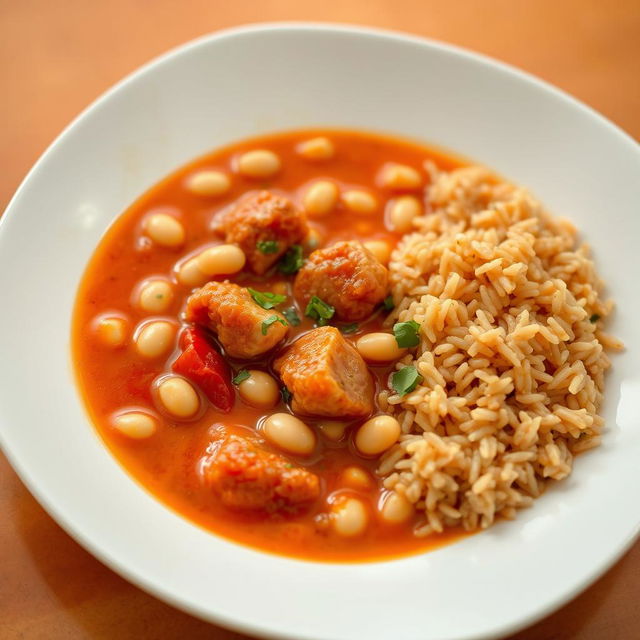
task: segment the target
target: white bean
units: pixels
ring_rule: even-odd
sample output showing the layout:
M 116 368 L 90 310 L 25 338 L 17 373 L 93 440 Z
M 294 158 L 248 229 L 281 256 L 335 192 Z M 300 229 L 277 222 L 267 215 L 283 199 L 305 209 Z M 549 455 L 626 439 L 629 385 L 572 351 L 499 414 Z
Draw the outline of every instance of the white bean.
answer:
M 168 413 L 177 418 L 186 419 L 193 417 L 198 412 L 200 405 L 200 401 L 197 393 L 191 383 L 182 377 L 174 376 L 168 376 L 162 380 L 158 386 L 158 396 L 163 406 Z
M 422 203 L 414 196 L 401 196 L 391 203 L 389 213 L 389 221 L 391 229 L 400 233 L 406 233 L 412 230 L 413 226 L 413 220 L 422 213 Z
M 244 152 L 238 159 L 237 166 L 239 173 L 247 177 L 254 178 L 266 178 L 275 175 L 281 169 L 281 160 L 273 151 L 261 149 Z
M 390 362 L 398 359 L 406 353 L 406 349 L 399 347 L 393 334 L 381 332 L 374 332 L 364 335 L 359 338 L 356 343 L 356 347 L 361 356 L 366 360 L 370 362 Z
M 144 439 L 149 437 L 154 434 L 157 428 L 157 421 L 149 414 L 137 411 L 132 411 L 116 415 L 112 421 L 113 426 L 121 433 L 133 439 Z
M 364 247 L 371 252 L 374 256 L 381 264 L 386 265 L 389 261 L 391 253 L 391 247 L 386 241 L 380 240 L 373 240 L 362 243 Z
M 418 189 L 422 186 L 423 180 L 419 171 L 407 165 L 401 164 L 389 163 L 383 167 L 379 175 L 378 182 L 382 187 L 394 190 L 414 190 Z
M 381 515 L 384 520 L 391 524 L 398 524 L 407 521 L 414 513 L 414 506 L 403 496 L 394 491 L 389 494 L 383 501 L 381 509 Z
M 185 230 L 181 222 L 173 216 L 163 213 L 159 213 L 148 216 L 144 223 L 144 229 L 146 233 L 153 242 L 158 245 L 171 248 L 177 247 L 183 244 L 185 240 Z
M 302 243 L 304 249 L 308 252 L 312 252 L 316 250 L 320 245 L 321 241 L 321 234 L 317 229 L 311 228 Z
M 354 537 L 360 535 L 365 531 L 369 519 L 366 507 L 363 502 L 355 498 L 348 498 L 339 501 L 332 505 L 332 524 L 335 531 L 340 535 L 346 537 Z
M 254 407 L 263 408 L 271 408 L 277 404 L 280 398 L 280 392 L 277 384 L 273 377 L 264 371 L 256 370 L 248 370 L 249 377 L 238 384 L 238 391 L 243 400 Z
M 365 455 L 378 455 L 390 448 L 399 438 L 401 431 L 400 424 L 394 417 L 387 415 L 380 415 L 366 421 L 358 430 L 355 436 L 355 444 L 358 450 Z
M 212 170 L 201 170 L 191 175 L 186 182 L 186 188 L 193 193 L 198 195 L 215 197 L 220 196 L 228 192 L 231 185 L 231 181 L 228 175 L 220 171 Z
M 207 275 L 202 272 L 199 267 L 197 257 L 194 257 L 181 264 L 177 272 L 177 281 L 184 286 L 193 288 L 203 285 L 208 279 Z
M 328 137 L 319 136 L 300 143 L 297 147 L 298 154 L 307 159 L 313 161 L 318 161 L 327 160 L 333 158 L 335 151 L 334 145 Z
M 342 484 L 355 489 L 369 489 L 372 485 L 372 479 L 370 474 L 364 469 L 358 466 L 352 465 L 343 470 L 340 476 Z
M 321 433 L 328 439 L 332 441 L 336 442 L 342 439 L 344 435 L 346 429 L 346 425 L 344 423 L 327 421 L 318 424 L 317 426 Z
M 173 290 L 169 281 L 159 280 L 150 280 L 143 284 L 139 292 L 139 305 L 141 309 L 149 313 L 161 313 L 167 310 L 173 300 Z
M 263 431 L 266 438 L 274 445 L 290 453 L 298 455 L 309 455 L 315 449 L 316 438 L 314 433 L 304 422 L 292 415 L 285 413 L 276 413 L 268 417 L 263 424 Z
M 339 189 L 335 183 L 327 180 L 321 180 L 312 184 L 303 196 L 302 200 L 305 211 L 312 217 L 319 217 L 324 216 L 331 212 L 335 207 L 339 198 Z
M 136 347 L 138 353 L 142 356 L 150 359 L 159 357 L 167 353 L 172 346 L 175 336 L 177 330 L 175 325 L 166 321 L 153 321 L 144 324 L 138 331 L 134 340 Z
M 101 317 L 97 323 L 96 327 L 96 331 L 99 338 L 105 345 L 113 348 L 117 348 L 123 346 L 126 340 L 126 331 L 127 323 L 122 318 L 116 317 Z
M 378 203 L 375 197 L 369 192 L 361 190 L 348 190 L 342 194 L 341 199 L 345 207 L 351 212 L 359 214 L 372 214 L 378 209 Z
M 222 244 L 205 250 L 196 257 L 197 265 L 201 272 L 209 276 L 224 275 L 234 274 L 242 270 L 246 262 L 246 257 L 243 251 L 235 245 L 227 244 Z

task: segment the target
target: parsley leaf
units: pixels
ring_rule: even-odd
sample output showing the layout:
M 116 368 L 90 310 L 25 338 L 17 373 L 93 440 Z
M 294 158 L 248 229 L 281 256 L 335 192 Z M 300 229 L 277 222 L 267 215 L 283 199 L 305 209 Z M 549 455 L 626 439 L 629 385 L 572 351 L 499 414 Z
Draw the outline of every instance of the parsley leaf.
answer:
M 241 369 L 232 380 L 233 384 L 239 385 L 237 384 L 239 384 L 250 377 L 250 374 L 248 370 L 247 370 Z
M 292 326 L 296 326 L 300 325 L 301 321 L 294 307 L 289 307 L 291 308 L 284 309 L 282 312 L 288 322 Z
M 413 366 L 406 366 L 401 369 L 393 373 L 391 377 L 391 385 L 398 395 L 402 396 L 414 390 L 419 383 L 422 382 L 423 378 Z
M 285 403 L 288 403 L 292 397 L 291 393 L 286 386 L 285 386 L 281 388 L 281 394 L 282 398 Z
M 295 274 L 304 264 L 303 249 L 301 245 L 292 245 L 283 256 L 278 265 L 279 271 L 284 274 L 289 275 Z
M 325 326 L 328 320 L 332 318 L 335 312 L 335 308 L 322 300 L 316 296 L 312 296 L 305 310 L 305 315 L 315 320 L 316 320 L 318 326 Z
M 265 241 L 260 241 L 256 243 L 256 245 L 259 251 L 264 254 L 273 254 L 278 252 L 279 248 L 278 242 L 273 240 L 267 240 Z
M 286 300 L 286 296 L 272 293 L 270 292 L 261 292 L 251 288 L 248 288 L 249 293 L 255 302 L 264 309 L 271 309 L 275 307 Z
M 601 316 L 598 314 L 592 314 L 589 319 L 591 323 L 596 323 L 600 320 Z
M 262 335 L 267 335 L 268 329 L 271 325 L 277 322 L 281 323 L 282 325 L 286 327 L 288 323 L 284 319 L 279 317 L 276 315 L 272 315 L 262 322 L 261 331 Z
M 349 334 L 357 332 L 359 329 L 359 324 L 357 323 L 353 323 L 349 324 L 346 324 L 339 327 L 340 331 L 344 334 Z
M 390 311 L 394 309 L 395 305 L 393 300 L 393 296 L 390 294 L 385 298 L 383 302 L 383 306 L 386 311 Z
M 406 322 L 402 322 L 396 323 L 393 327 L 393 331 L 398 347 L 403 348 L 409 348 L 417 346 L 420 342 L 418 332 L 420 328 L 420 324 L 414 321 L 410 321 Z

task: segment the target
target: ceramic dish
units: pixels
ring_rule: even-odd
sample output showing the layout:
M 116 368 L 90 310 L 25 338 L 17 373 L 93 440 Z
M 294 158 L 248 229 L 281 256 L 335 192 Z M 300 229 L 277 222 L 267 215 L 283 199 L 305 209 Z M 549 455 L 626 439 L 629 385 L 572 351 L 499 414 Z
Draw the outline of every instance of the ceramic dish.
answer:
M 96 102 L 61 135 L 30 172 L 3 217 L 0 228 L 0 284 L 4 309 L 0 319 L 0 432 L 2 446 L 18 473 L 43 506 L 70 534 L 106 564 L 143 589 L 196 616 L 260 636 L 303 639 L 461 639 L 495 637 L 528 625 L 577 594 L 611 565 L 635 539 L 640 523 L 636 505 L 639 488 L 640 426 L 637 411 L 640 302 L 635 290 L 640 261 L 633 240 L 639 236 L 640 151 L 630 138 L 590 109 L 534 78 L 481 56 L 413 37 L 363 29 L 315 25 L 264 25 L 214 34 L 172 52 L 136 72 Z M 340 564 L 306 562 L 255 551 L 212 535 L 171 512 L 138 486 L 109 454 L 85 414 L 73 379 L 69 349 L 71 313 L 78 283 L 90 255 L 110 222 L 152 184 L 190 159 L 229 142 L 266 132 L 319 125 L 385 131 L 445 147 L 471 158 L 530 188 L 553 212 L 572 218 L 594 248 L 595 260 L 619 308 L 608 329 L 626 343 L 626 351 L 615 358 L 603 409 L 607 427 L 602 447 L 581 457 L 572 476 L 552 489 L 513 522 L 501 522 L 488 531 L 425 554 L 383 562 Z

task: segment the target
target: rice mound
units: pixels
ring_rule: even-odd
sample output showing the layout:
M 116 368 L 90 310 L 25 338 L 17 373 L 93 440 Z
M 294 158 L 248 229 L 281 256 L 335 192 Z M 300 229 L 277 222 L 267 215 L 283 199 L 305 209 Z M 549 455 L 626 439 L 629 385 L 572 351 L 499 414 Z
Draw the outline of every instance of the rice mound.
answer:
M 517 508 L 526 507 L 541 494 L 549 480 L 561 480 L 571 473 L 574 455 L 599 445 L 604 421 L 598 414 L 604 387 L 604 374 L 611 364 L 604 348 L 621 349 L 620 342 L 600 331 L 603 319 L 610 313 L 612 304 L 601 299 L 602 287 L 586 246 L 576 246 L 576 229 L 567 221 L 551 217 L 527 191 L 503 181 L 483 167 L 470 167 L 442 173 L 430 164 L 432 179 L 426 198 L 426 214 L 415 221 L 416 231 L 405 236 L 393 254 L 389 266 L 395 307 L 387 323 L 413 320 L 419 323 L 421 343 L 397 363 L 396 368 L 413 365 L 424 379 L 413 391 L 401 397 L 392 390 L 383 390 L 379 397 L 381 407 L 397 417 L 403 429 L 399 441 L 382 457 L 378 470 L 386 488 L 405 496 L 425 518 L 414 531 L 419 537 L 457 525 L 469 530 L 489 527 L 497 517 L 514 518 Z

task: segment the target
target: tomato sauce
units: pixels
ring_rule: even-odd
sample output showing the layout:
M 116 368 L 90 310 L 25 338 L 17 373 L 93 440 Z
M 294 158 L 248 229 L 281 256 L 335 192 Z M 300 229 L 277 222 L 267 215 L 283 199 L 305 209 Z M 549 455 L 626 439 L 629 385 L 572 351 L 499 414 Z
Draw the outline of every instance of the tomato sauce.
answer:
M 276 134 L 244 141 L 208 154 L 177 170 L 143 195 L 112 224 L 98 246 L 86 270 L 77 295 L 72 332 L 73 357 L 79 387 L 91 419 L 107 446 L 129 473 L 164 504 L 213 533 L 262 550 L 318 561 L 365 561 L 418 552 L 446 544 L 463 534 L 456 530 L 422 539 L 412 535 L 419 518 L 396 526 L 385 523 L 378 514 L 382 497 L 380 480 L 374 475 L 378 460 L 362 457 L 353 446 L 353 432 L 363 420 L 348 422 L 344 437 L 335 443 L 316 428 L 328 420 L 303 418 L 319 435 L 315 453 L 307 458 L 287 457 L 320 476 L 323 495 L 316 505 L 298 515 L 245 513 L 225 508 L 203 481 L 198 468 L 210 442 L 221 432 L 255 435 L 255 427 L 267 414 L 290 411 L 284 401 L 269 411 L 252 408 L 236 394 L 234 408 L 225 415 L 209 405 L 192 421 L 174 421 L 157 409 L 151 389 L 154 379 L 171 370 L 171 365 L 180 352 L 177 346 L 158 359 L 142 359 L 134 347 L 135 326 L 154 317 L 133 303 L 134 292 L 143 280 L 156 276 L 172 281 L 173 301 L 158 317 L 181 325 L 185 302 L 192 289 L 181 285 L 175 277 L 178 266 L 204 248 L 221 242 L 211 229 L 212 218 L 250 190 L 268 189 L 283 193 L 299 205 L 306 186 L 323 177 L 337 182 L 341 189 L 364 188 L 376 196 L 381 206 L 376 214 L 358 215 L 339 207 L 325 217 L 308 220 L 319 236 L 319 247 L 341 240 L 384 240 L 395 246 L 401 235 L 390 230 L 384 206 L 392 196 L 376 184 L 376 176 L 386 162 L 402 163 L 418 169 L 427 181 L 424 163 L 429 159 L 448 171 L 464 163 L 439 151 L 410 142 L 370 133 L 334 130 L 307 130 Z M 369 524 L 363 536 L 346 539 L 320 524 L 331 500 L 344 494 L 361 498 L 369 512 Z M 178 248 L 155 247 L 143 234 L 143 220 L 150 212 L 178 213 L 186 232 L 185 242 Z M 256 148 L 270 149 L 281 159 L 281 170 L 272 178 L 258 180 L 241 176 L 233 169 L 239 153 Z M 143 409 L 160 417 L 157 431 L 149 439 L 133 440 L 113 428 L 113 415 L 127 409 Z M 187 177 L 202 169 L 222 170 L 231 176 L 231 188 L 222 196 L 208 198 L 185 189 Z M 117 316 L 125 320 L 126 336 L 124 344 L 117 349 L 102 342 L 96 332 L 96 320 L 104 316 Z M 264 290 L 286 286 L 290 294 L 293 277 L 271 272 L 262 277 L 243 272 L 228 278 L 231 282 Z M 296 151 L 297 144 L 319 135 L 328 137 L 335 146 L 334 158 L 311 162 Z M 371 488 L 357 489 L 345 487 L 340 476 L 345 467 L 355 464 L 371 472 Z M 272 372 L 273 353 L 249 363 L 227 358 L 234 371 L 250 368 Z M 345 338 L 354 342 L 359 335 L 380 329 L 385 313 L 381 309 Z M 315 325 L 298 307 L 301 324 L 290 328 L 287 344 Z M 370 366 L 378 389 L 387 386 L 391 366 Z

